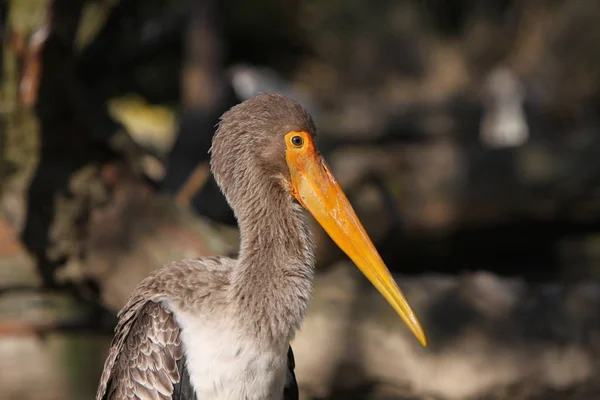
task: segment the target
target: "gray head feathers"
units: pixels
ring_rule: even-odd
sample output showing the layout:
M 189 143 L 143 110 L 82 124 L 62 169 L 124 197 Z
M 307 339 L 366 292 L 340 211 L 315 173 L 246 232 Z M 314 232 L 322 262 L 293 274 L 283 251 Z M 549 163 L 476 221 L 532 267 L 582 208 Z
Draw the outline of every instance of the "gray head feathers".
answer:
M 293 99 L 274 93 L 262 93 L 245 101 L 226 112 L 222 117 L 212 143 L 211 154 L 211 168 L 217 182 L 236 214 L 241 201 L 249 201 L 257 191 L 251 189 L 261 185 L 261 196 L 265 194 L 265 184 L 275 190 L 284 188 L 285 180 L 289 180 L 289 172 L 285 160 L 285 147 L 284 136 L 290 131 L 303 131 L 316 135 L 316 126 L 308 111 Z

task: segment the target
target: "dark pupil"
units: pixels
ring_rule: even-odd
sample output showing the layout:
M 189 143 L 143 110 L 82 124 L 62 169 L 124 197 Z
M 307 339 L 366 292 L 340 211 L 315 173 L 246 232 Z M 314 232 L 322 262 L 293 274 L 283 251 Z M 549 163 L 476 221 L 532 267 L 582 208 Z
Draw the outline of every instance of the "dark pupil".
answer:
M 303 141 L 301 137 L 297 136 L 294 136 L 292 139 L 292 141 L 293 145 L 298 146 L 302 145 Z

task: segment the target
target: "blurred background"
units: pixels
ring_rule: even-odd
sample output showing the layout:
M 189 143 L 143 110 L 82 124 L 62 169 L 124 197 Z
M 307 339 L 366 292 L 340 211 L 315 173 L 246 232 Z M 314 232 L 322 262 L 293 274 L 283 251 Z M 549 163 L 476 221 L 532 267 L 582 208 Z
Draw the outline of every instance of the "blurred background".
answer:
M 382 255 L 415 308 L 429 336 L 430 346 L 423 350 L 395 314 L 315 223 L 311 222 L 318 247 L 315 291 L 306 323 L 293 344 L 303 399 L 535 400 L 600 399 L 600 2 L 587 0 L 289 0 L 0 0 L 1 76 L 0 125 L 0 400 L 93 399 L 118 312 L 137 283 L 169 260 L 216 254 L 236 255 L 238 235 L 234 218 L 208 171 L 208 151 L 218 117 L 230 107 L 260 91 L 275 91 L 294 97 L 311 111 L 319 127 L 318 144 Z

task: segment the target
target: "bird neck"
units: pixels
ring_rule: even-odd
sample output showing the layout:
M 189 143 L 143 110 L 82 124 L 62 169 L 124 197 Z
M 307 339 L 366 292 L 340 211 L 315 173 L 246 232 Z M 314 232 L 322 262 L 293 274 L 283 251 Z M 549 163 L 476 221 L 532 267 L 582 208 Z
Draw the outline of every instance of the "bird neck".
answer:
M 271 341 L 280 339 L 282 345 L 287 345 L 304 319 L 312 289 L 314 266 L 311 237 L 301 206 L 291 200 L 289 195 L 271 187 L 272 193 L 263 194 L 260 199 L 245 202 L 254 206 L 244 212 L 237 212 L 241 239 L 239 258 L 231 280 L 232 296 L 240 311 L 257 335 L 269 337 Z M 257 316 L 253 320 L 248 315 Z

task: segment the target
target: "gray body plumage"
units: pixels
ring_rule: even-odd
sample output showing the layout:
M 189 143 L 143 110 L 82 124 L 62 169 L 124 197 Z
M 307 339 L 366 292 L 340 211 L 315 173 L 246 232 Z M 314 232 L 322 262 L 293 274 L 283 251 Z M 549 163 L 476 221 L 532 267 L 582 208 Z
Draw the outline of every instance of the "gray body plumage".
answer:
M 216 257 L 200 260 L 182 260 L 168 265 L 143 281 L 120 313 L 120 320 L 96 399 L 196 399 L 188 393 L 198 393 L 198 399 L 283 399 L 285 385 L 292 391 L 295 384 L 288 346 L 271 341 L 265 336 L 246 335 L 249 321 L 229 318 L 237 312 L 234 305 L 227 301 L 227 291 L 235 261 L 227 258 Z M 196 315 L 203 326 L 195 327 L 177 319 L 184 319 L 183 314 Z M 207 352 L 221 357 L 203 357 Z M 193 364 L 194 355 L 201 358 Z M 261 363 L 265 358 L 271 362 Z M 213 332 L 214 336 L 205 337 Z M 265 357 L 270 352 L 273 356 Z
M 314 261 L 311 240 L 302 209 L 290 194 L 282 138 L 286 132 L 297 130 L 314 134 L 314 124 L 306 111 L 296 103 L 280 95 L 263 94 L 242 103 L 225 114 L 213 141 L 211 165 L 215 178 L 235 212 L 240 227 L 241 241 L 239 259 L 213 257 L 175 262 L 162 268 L 140 283 L 119 315 L 119 321 L 95 400 L 150 399 L 218 399 L 277 400 L 297 398 L 293 368 L 293 357 L 289 344 L 305 315 L 312 287 Z

